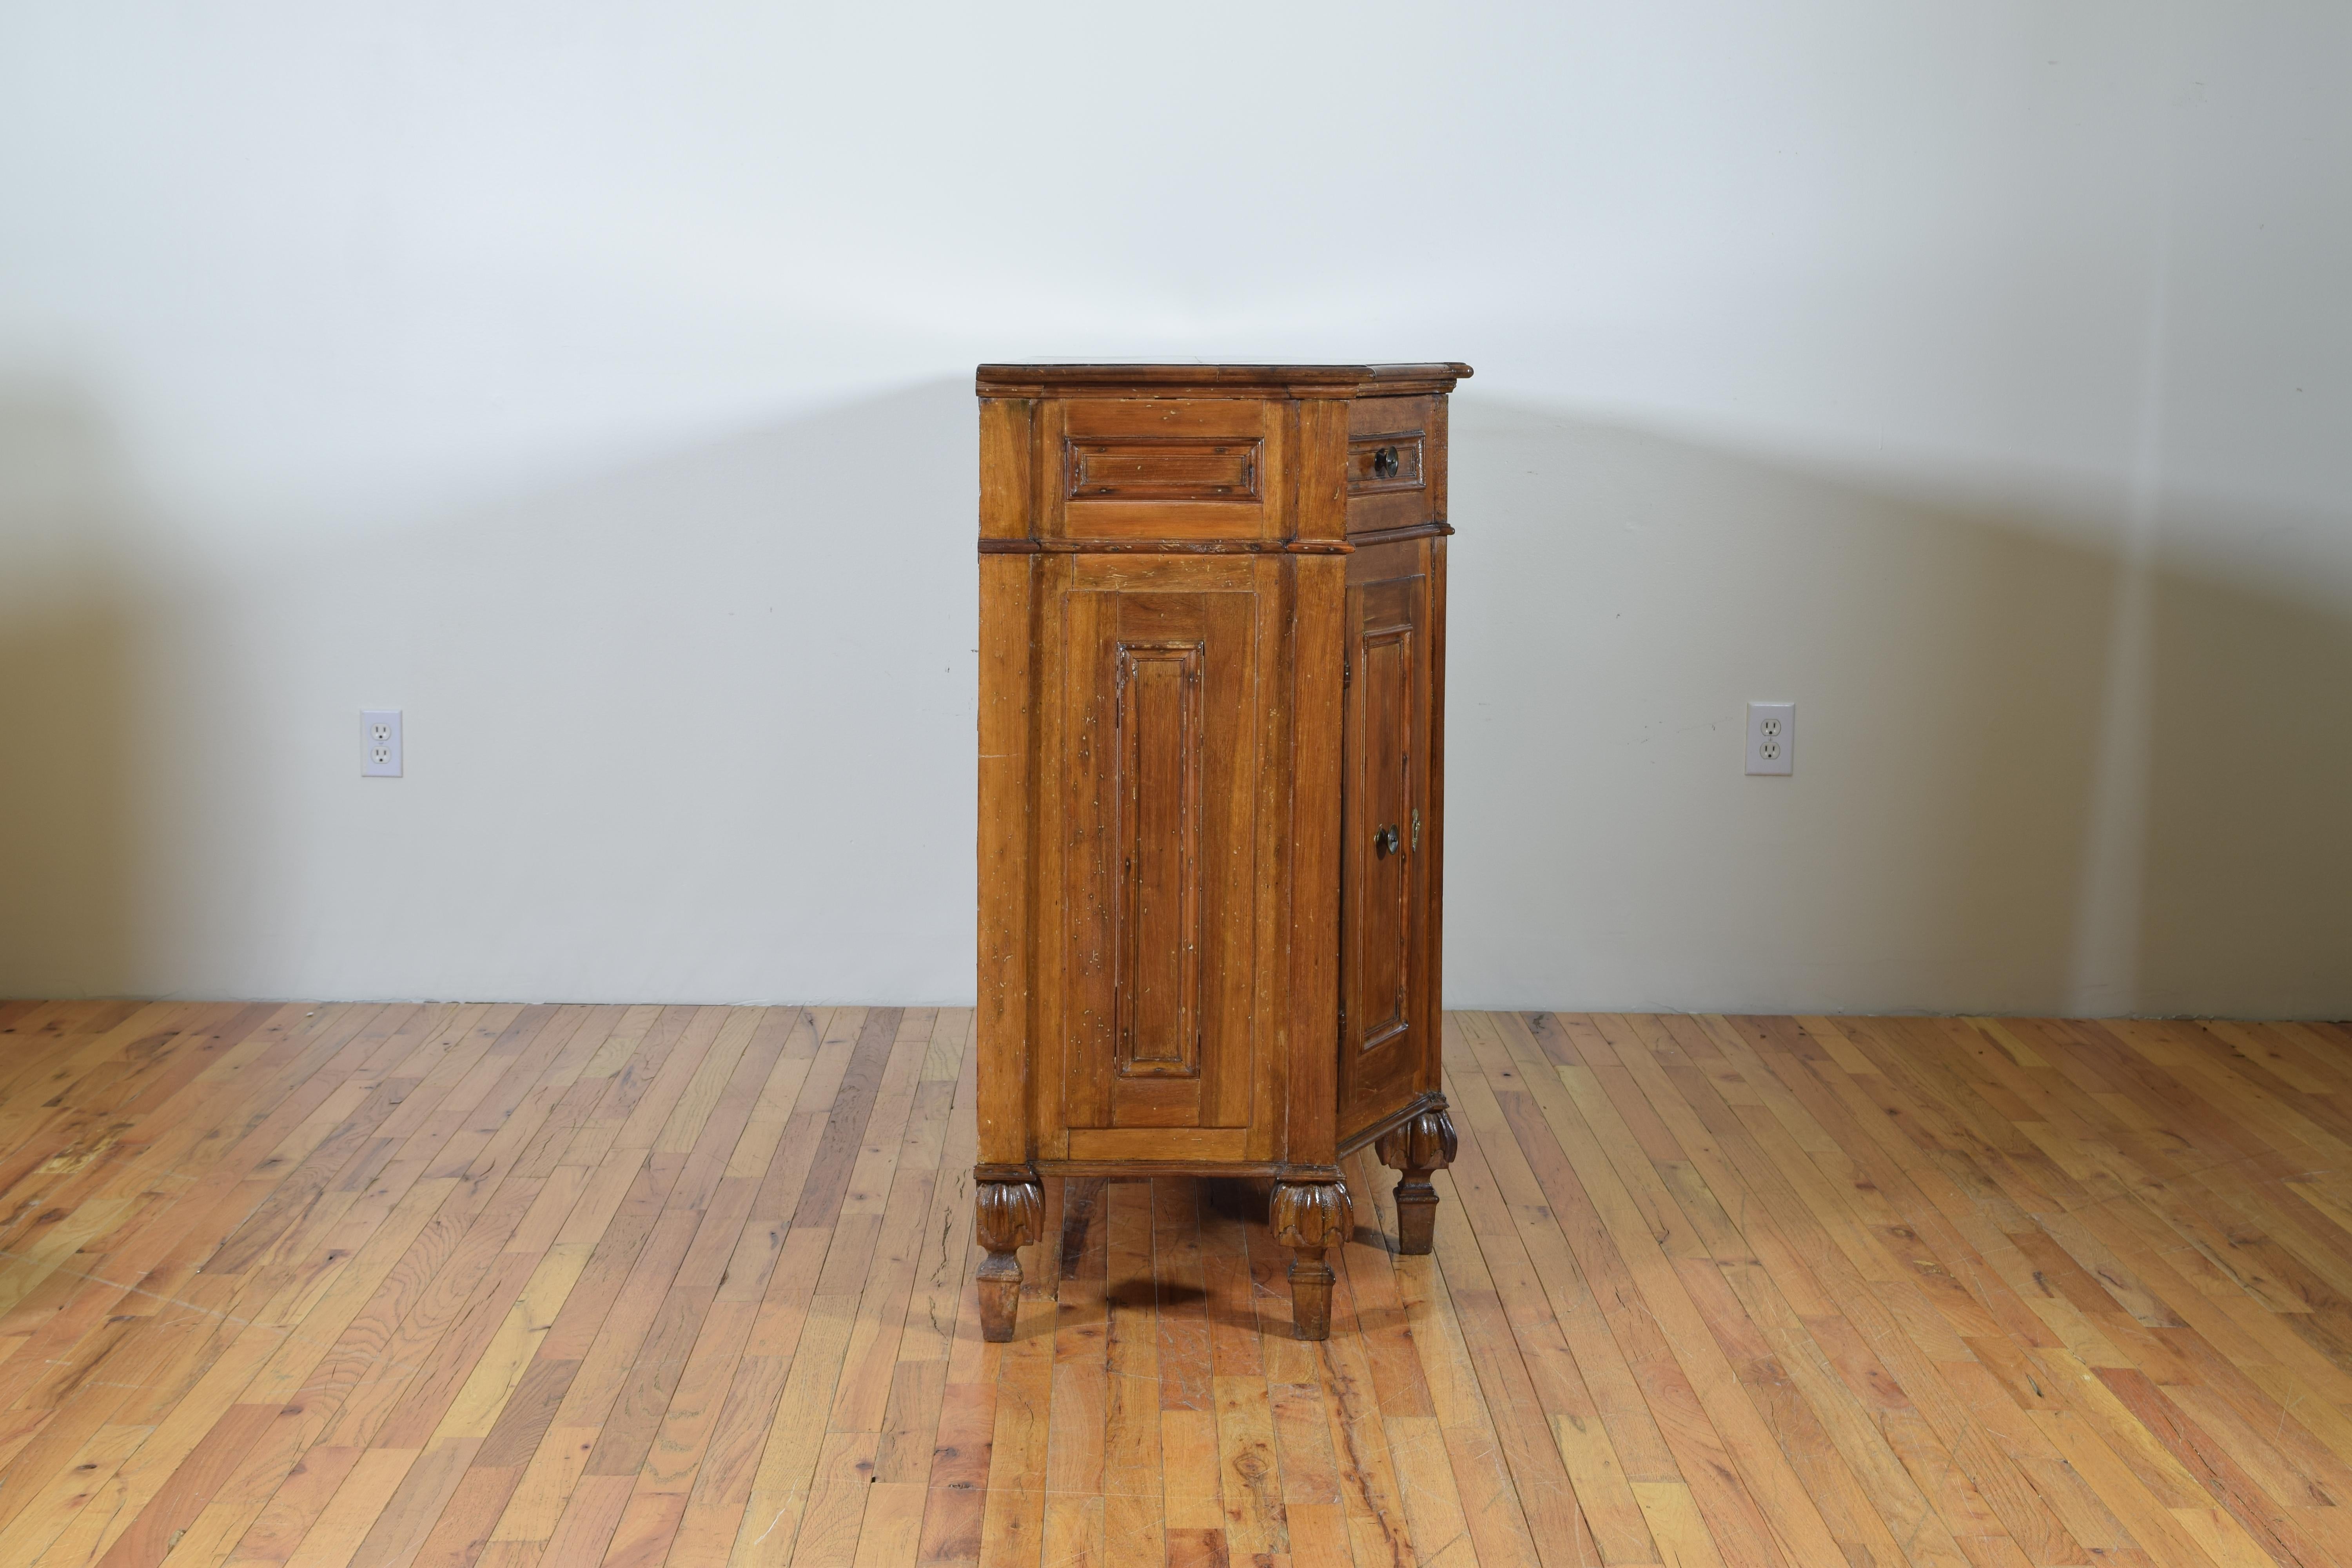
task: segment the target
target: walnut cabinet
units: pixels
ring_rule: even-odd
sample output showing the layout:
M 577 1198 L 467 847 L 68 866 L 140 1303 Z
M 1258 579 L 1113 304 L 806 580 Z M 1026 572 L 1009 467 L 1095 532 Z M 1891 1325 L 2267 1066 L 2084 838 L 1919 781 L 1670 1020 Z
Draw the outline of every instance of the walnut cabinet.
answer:
M 1441 1085 L 1439 1012 L 1448 394 L 1468 366 L 1434 363 L 1328 366 L 1008 364 L 981 366 L 978 1152 L 976 1206 L 984 1332 L 1009 1338 L 1020 1291 L 1019 1247 L 1041 1239 L 1044 1176 L 1200 1173 L 1270 1181 L 1270 1223 L 1288 1248 L 1297 1332 L 1328 1335 L 1332 1273 L 1324 1258 L 1354 1223 L 1338 1161 L 1367 1142 L 1402 1174 L 1396 1194 L 1402 1251 L 1429 1250 L 1436 1196 L 1427 1178 L 1455 1149 Z

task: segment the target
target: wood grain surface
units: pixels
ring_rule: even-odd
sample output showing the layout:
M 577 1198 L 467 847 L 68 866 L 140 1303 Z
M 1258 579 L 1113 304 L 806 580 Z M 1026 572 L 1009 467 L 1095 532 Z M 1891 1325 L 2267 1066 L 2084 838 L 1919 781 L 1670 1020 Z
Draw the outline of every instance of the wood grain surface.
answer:
M 1346 1166 L 1357 1229 L 1336 1253 L 1331 1339 L 1298 1342 L 1262 1187 L 1181 1177 L 1050 1181 L 1010 1343 L 982 1342 L 973 1286 L 971 1013 L 943 1009 L 2 1002 L 0 1024 L 0 1564 L 129 1568 L 795 1563 L 922 1568 L 1418 1568 L 1418 1564 L 2231 1568 L 2352 1563 L 2352 1029 L 2334 1024 L 1450 1014 L 1445 1087 L 1460 1134 L 1429 1257 L 1398 1256 L 1391 1177 L 1360 1154 Z
M 1470 368 L 1452 362 L 1383 365 L 1037 364 L 981 366 L 978 1013 L 978 1300 L 987 1342 L 1013 1338 L 1024 1265 L 1045 1201 L 1036 1180 L 1274 1179 L 1274 1234 L 1293 1251 L 1291 1328 L 1307 1341 L 1328 1335 L 1331 1247 L 1353 1222 L 1339 1159 L 1412 1119 L 1445 1120 L 1439 1048 L 1444 550 L 1447 395 Z M 1407 1198 L 1409 1254 L 1427 1255 L 1436 1188 L 1418 1181 Z M 1421 1146 L 1442 1164 L 1452 1132 Z

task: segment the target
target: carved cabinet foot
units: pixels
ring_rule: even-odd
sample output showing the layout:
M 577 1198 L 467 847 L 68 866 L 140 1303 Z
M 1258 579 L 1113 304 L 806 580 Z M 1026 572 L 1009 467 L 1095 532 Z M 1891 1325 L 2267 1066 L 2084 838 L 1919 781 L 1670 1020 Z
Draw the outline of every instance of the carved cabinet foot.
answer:
M 1294 1252 L 1288 1273 L 1292 1291 L 1295 1333 L 1299 1340 L 1320 1341 L 1329 1338 L 1333 1271 L 1325 1258 L 1326 1250 L 1342 1244 L 1352 1229 L 1352 1209 L 1345 1187 L 1336 1181 L 1299 1182 L 1278 1181 L 1272 1192 L 1270 1219 L 1276 1239 Z
M 1043 1189 L 1034 1173 L 982 1167 L 975 1192 L 976 1237 L 986 1254 L 976 1271 L 982 1336 L 988 1342 L 1003 1342 L 1013 1336 L 1023 1275 L 1016 1250 L 1039 1239 L 1044 1214 Z
M 1428 1178 L 1434 1170 L 1450 1166 L 1457 1151 L 1457 1135 L 1444 1104 L 1419 1112 L 1381 1136 L 1374 1148 L 1381 1163 L 1402 1173 L 1393 1194 L 1398 1215 L 1400 1254 L 1426 1255 L 1432 1253 L 1437 1194 Z

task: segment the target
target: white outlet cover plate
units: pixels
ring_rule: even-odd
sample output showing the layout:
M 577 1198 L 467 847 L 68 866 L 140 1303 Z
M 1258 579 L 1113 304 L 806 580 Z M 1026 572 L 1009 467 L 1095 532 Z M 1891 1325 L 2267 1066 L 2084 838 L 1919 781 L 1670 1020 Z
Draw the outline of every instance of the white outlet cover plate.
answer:
M 1753 701 L 1748 704 L 1746 773 L 1751 775 L 1785 775 L 1793 773 L 1794 703 Z
M 400 777 L 403 773 L 402 710 L 362 710 L 362 777 Z

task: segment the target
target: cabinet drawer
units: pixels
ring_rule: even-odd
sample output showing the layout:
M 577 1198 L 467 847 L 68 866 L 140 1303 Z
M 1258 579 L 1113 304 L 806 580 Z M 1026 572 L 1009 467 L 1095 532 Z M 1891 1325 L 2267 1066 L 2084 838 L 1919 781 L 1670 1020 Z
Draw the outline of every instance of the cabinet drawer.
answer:
M 1045 483 L 1035 511 L 1045 538 L 1123 542 L 1253 541 L 1277 537 L 1285 520 L 1285 426 L 1278 403 L 1250 399 L 1167 398 L 1163 399 L 1078 399 L 1050 405 L 1042 413 Z
M 1348 462 L 1348 481 L 1352 497 L 1425 489 L 1423 464 L 1424 433 L 1415 431 L 1356 437 L 1350 440 Z
M 1445 400 L 1438 396 L 1359 399 L 1351 405 L 1345 479 L 1347 489 L 1347 530 L 1351 534 L 1414 526 L 1443 519 L 1445 452 Z

